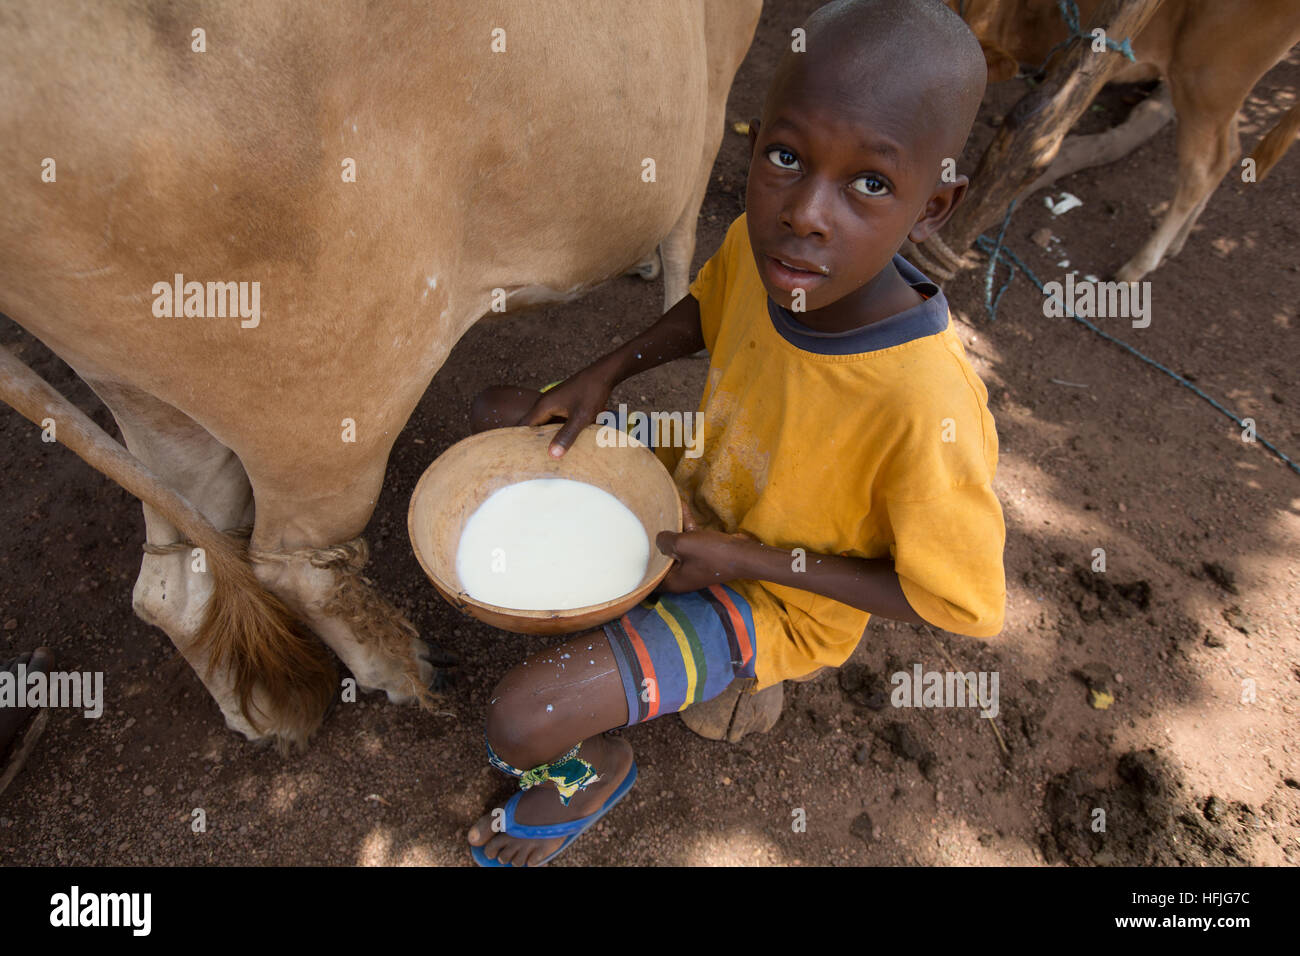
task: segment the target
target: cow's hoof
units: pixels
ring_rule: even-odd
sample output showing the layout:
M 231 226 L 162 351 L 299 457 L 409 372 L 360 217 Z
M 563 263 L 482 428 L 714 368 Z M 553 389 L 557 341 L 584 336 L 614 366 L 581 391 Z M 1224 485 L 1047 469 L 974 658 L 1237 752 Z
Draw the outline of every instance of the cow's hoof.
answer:
M 434 694 L 445 694 L 450 692 L 459 681 L 459 671 L 451 668 L 436 668 L 431 682 L 427 685 Z
M 419 638 L 411 638 L 411 651 L 416 664 L 419 681 L 424 688 L 436 695 L 444 693 L 450 688 L 455 679 L 453 669 L 459 662 L 455 655 Z M 390 702 L 396 704 L 406 704 L 419 703 L 421 695 L 414 693 L 405 681 L 400 681 L 395 685 L 365 689 L 384 689 Z M 426 695 L 423 702 L 428 702 Z
M 425 686 L 436 695 L 448 692 L 457 681 L 459 659 L 457 655 L 434 644 L 423 642 L 425 647 L 418 654 L 421 664 L 421 676 Z M 428 665 L 427 671 L 424 665 Z
M 436 668 L 448 668 L 458 666 L 459 658 L 453 653 L 421 640 L 423 647 L 417 650 L 417 655 L 428 662 Z
M 403 687 L 393 687 L 383 688 L 388 700 L 391 704 L 405 705 L 419 703 L 419 695 L 408 688 L 412 685 L 404 682 Z M 418 679 L 423 687 L 431 689 L 438 670 L 422 658 L 417 658 Z
M 453 653 L 433 644 L 426 644 L 424 650 L 420 654 L 421 663 L 429 665 L 429 673 L 422 666 L 421 675 L 426 687 L 437 696 L 449 692 L 457 681 L 459 658 Z
M 1134 259 L 1127 263 L 1118 270 L 1115 275 L 1115 281 L 1122 282 L 1136 282 L 1140 280 L 1151 271 Z

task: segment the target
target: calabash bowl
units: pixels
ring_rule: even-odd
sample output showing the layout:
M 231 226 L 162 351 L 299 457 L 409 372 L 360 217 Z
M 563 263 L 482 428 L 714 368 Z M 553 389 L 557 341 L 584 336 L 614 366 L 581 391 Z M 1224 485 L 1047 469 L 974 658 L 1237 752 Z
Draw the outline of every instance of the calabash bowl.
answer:
M 623 433 L 592 425 L 582 431 L 562 458 L 554 459 L 547 451 L 552 438 L 561 426 L 557 424 L 493 429 L 470 436 L 447 449 L 421 475 L 408 506 L 408 533 L 418 562 L 438 592 L 456 608 L 488 624 L 514 633 L 563 634 L 590 628 L 618 617 L 646 598 L 669 572 L 673 560 L 655 547 L 656 535 L 663 530 L 682 531 L 681 500 L 670 474 L 651 450 Z M 615 599 L 578 608 L 549 610 L 511 609 L 478 601 L 465 592 L 456 571 L 457 550 L 465 523 L 491 494 L 508 485 L 540 478 L 564 478 L 589 483 L 618 498 L 639 519 L 650 543 L 650 556 L 644 577 L 635 589 Z

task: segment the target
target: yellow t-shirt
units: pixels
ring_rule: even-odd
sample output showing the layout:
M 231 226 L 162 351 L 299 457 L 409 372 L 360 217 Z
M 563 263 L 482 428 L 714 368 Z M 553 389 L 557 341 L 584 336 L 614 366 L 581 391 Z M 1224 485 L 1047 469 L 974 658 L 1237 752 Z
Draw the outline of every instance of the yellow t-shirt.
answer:
M 1002 630 L 1005 597 L 1003 558 L 1005 531 L 1000 505 L 991 487 L 997 463 L 997 437 L 984 388 L 950 323 L 944 295 L 899 256 L 893 266 L 928 299 L 922 304 L 859 330 L 831 335 L 809 329 L 768 297 L 758 275 L 743 213 L 689 287 L 700 307 L 703 336 L 712 358 L 702 399 L 703 449 L 699 458 L 686 457 L 679 446 L 656 450 L 709 528 L 746 531 L 771 547 L 866 558 L 892 557 L 905 597 L 921 617 L 939 628 L 986 638 Z M 812 592 L 762 581 L 740 580 L 728 583 L 750 603 L 755 625 L 757 690 L 847 660 L 864 633 L 870 614 Z

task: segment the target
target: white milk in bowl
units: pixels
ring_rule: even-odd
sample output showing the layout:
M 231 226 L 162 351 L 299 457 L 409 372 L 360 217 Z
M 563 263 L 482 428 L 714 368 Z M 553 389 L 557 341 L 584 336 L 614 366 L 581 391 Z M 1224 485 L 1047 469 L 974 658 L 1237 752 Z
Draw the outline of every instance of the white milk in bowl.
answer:
M 567 479 L 550 478 L 524 481 L 501 488 L 485 499 L 465 524 L 457 550 L 456 571 L 464 591 L 477 601 L 517 610 L 565 610 L 614 600 L 636 589 L 644 578 L 650 555 L 650 543 L 638 517 L 613 495 L 591 484 Z

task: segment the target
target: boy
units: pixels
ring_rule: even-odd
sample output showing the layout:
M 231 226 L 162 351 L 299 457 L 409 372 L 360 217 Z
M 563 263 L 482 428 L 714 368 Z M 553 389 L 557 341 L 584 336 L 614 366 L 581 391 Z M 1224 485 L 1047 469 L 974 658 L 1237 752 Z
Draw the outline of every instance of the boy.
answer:
M 988 637 L 1003 626 L 1003 517 L 992 488 L 998 445 L 985 390 L 951 329 L 944 295 L 896 253 L 905 237 L 919 243 L 942 226 L 965 191 L 968 179 L 944 174 L 961 151 L 983 95 L 986 70 L 979 44 L 960 19 L 937 0 L 842 0 L 817 10 L 806 24 L 807 53 L 786 53 L 769 88 L 761 122 L 752 122 L 746 209 L 679 303 L 643 334 L 549 391 L 492 388 L 475 399 L 474 429 L 566 419 L 550 448 L 558 456 L 603 409 L 618 381 L 706 346 L 712 359 L 702 403 L 705 449 L 699 458 L 659 448 L 694 518 L 682 534 L 662 533 L 655 544 L 677 560 L 657 594 L 619 619 L 534 656 L 501 679 L 488 706 L 486 735 L 490 762 L 522 781 L 502 814 L 489 811 L 468 832 L 473 854 L 482 865 L 540 865 L 564 848 L 627 793 L 637 774 L 628 742 L 604 734 L 715 696 L 737 677 L 757 677 L 755 690 L 848 660 L 871 614 Z

